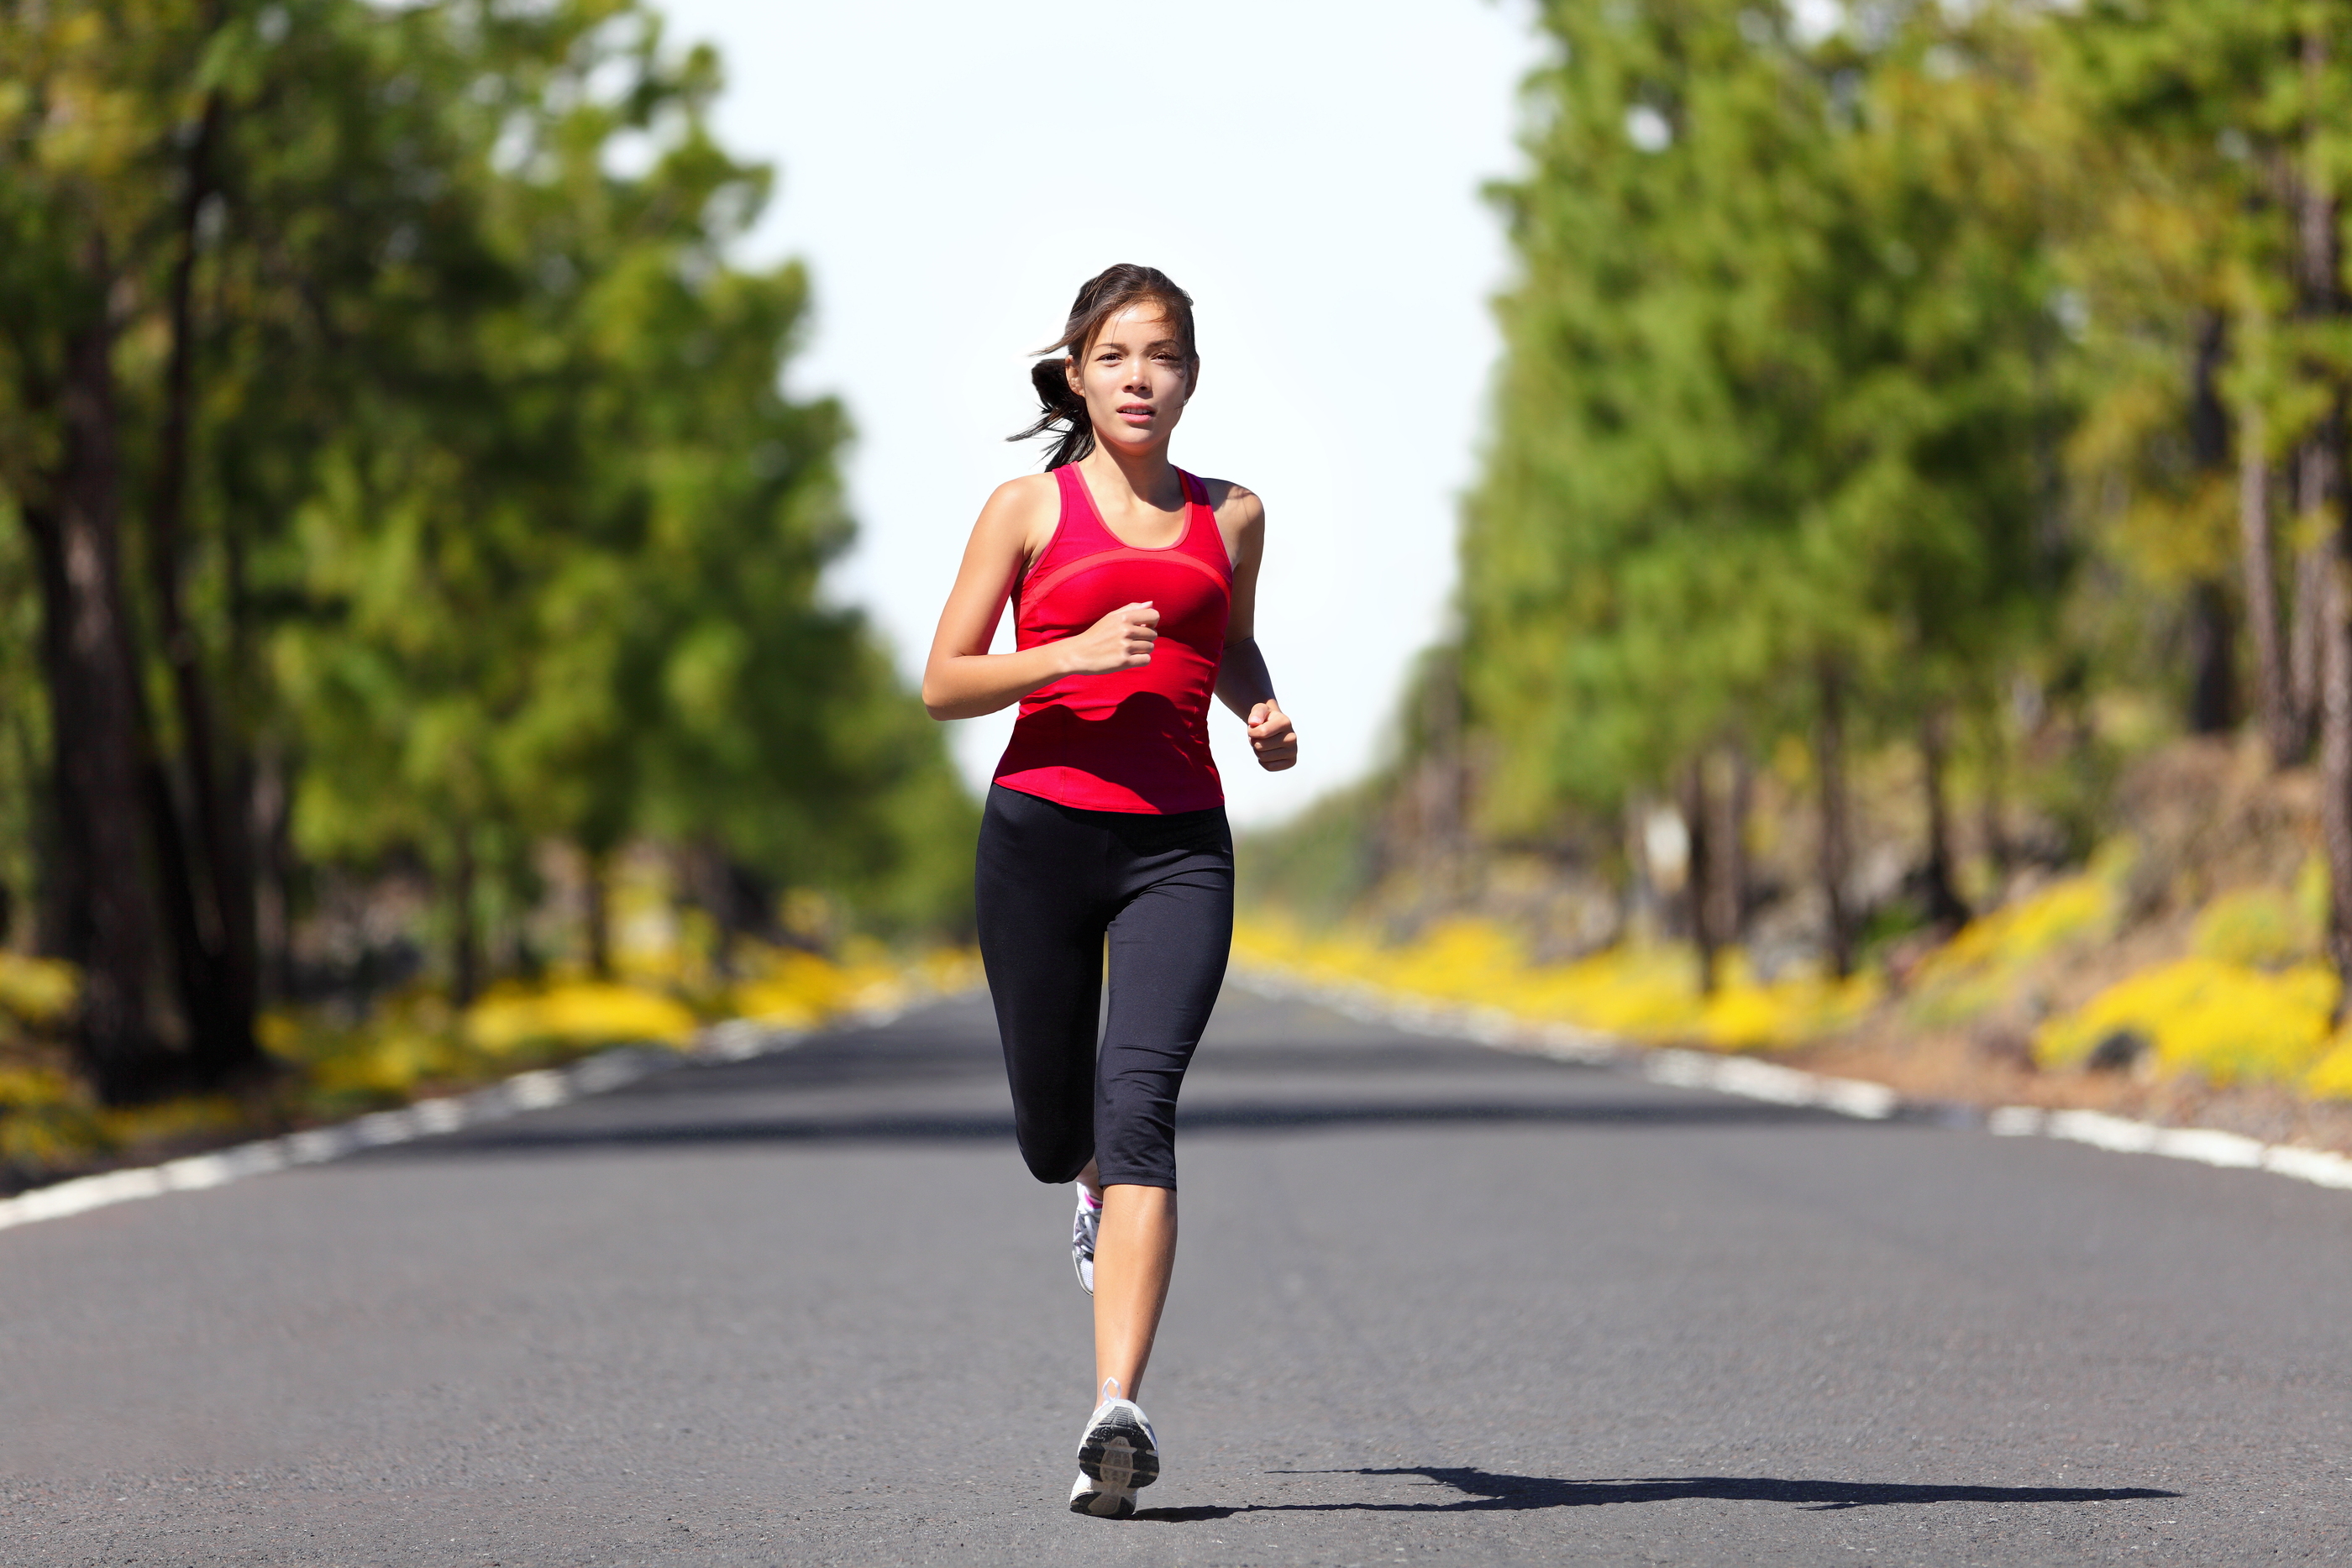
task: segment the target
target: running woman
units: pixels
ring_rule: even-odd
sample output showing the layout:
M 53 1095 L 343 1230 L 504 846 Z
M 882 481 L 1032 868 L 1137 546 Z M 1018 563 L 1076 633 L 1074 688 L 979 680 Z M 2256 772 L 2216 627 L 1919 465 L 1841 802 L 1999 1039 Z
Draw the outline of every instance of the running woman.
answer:
M 1200 380 L 1190 297 L 1158 269 L 1121 264 L 1083 286 L 1059 340 L 1032 369 L 1042 416 L 1013 440 L 1057 435 L 1048 471 L 998 486 L 975 524 L 927 663 L 922 698 L 934 718 L 972 717 L 1020 702 L 1021 713 L 988 796 L 976 854 L 979 941 L 1000 1028 L 1023 1158 L 1038 1180 L 1078 1187 L 1071 1251 L 1080 1284 L 1094 1295 L 1096 1406 L 1080 1440 L 1072 1511 L 1124 1519 L 1161 1464 L 1153 1428 L 1137 1404 L 1172 1271 L 1178 1228 L 1172 1121 L 1179 1085 L 1220 990 L 1231 946 L 1233 845 L 1206 728 L 1212 694 L 1244 719 L 1259 766 L 1276 771 L 1295 765 L 1297 741 L 1254 639 L 1255 594 L 1265 531 L 1262 502 L 1237 483 L 1196 477 L 1170 464 L 1168 444 Z M 1016 651 L 988 652 L 1008 598 L 1015 601 Z M 1097 1034 L 1106 936 L 1109 952 L 1108 1022 Z

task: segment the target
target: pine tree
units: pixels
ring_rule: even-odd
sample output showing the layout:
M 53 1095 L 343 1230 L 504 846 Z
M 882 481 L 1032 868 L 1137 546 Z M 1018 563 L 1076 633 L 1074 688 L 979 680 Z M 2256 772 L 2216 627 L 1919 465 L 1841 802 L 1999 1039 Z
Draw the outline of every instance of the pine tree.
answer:
M 2047 549 L 2043 462 L 2064 412 L 2047 368 L 2057 337 L 2030 93 L 2015 85 L 2020 40 L 1990 22 L 1959 28 L 1926 16 L 1864 50 L 1846 40 L 1803 47 L 1770 12 L 1725 4 L 1550 7 L 1564 59 L 1535 84 L 1550 114 L 1532 145 L 1536 173 L 1504 194 L 1525 273 L 1501 307 L 1509 350 L 1494 451 L 1464 537 L 1465 659 L 1480 721 L 1501 754 L 1493 821 L 1527 824 L 1568 799 L 1603 804 L 1684 774 L 1694 814 L 1710 816 L 1693 763 L 1710 747 L 1807 729 L 1816 748 L 1827 956 L 1841 974 L 1853 962 L 1843 758 L 1857 741 L 1896 721 L 1923 735 L 1937 760 L 1948 709 L 1988 700 L 1992 667 L 2032 634 L 2062 585 L 2061 562 Z M 1958 918 L 1938 769 L 1929 768 L 1935 915 Z

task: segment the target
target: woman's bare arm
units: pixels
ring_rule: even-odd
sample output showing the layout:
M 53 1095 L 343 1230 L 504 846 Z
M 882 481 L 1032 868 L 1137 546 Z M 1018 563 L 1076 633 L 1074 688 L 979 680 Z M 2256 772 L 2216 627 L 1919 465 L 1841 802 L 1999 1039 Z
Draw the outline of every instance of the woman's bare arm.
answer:
M 1217 675 L 1216 695 L 1247 726 L 1253 749 L 1261 766 L 1270 771 L 1286 769 L 1297 762 L 1297 737 L 1292 722 L 1280 707 L 1265 662 L 1255 640 L 1255 609 L 1257 578 L 1263 551 L 1265 514 L 1261 499 L 1238 485 L 1231 485 L 1216 508 L 1222 529 L 1236 547 L 1225 647 Z
M 1010 593 L 1036 543 L 1050 535 L 1049 502 L 1056 488 L 1049 478 L 1030 476 L 998 486 L 975 524 L 927 661 L 920 695 L 930 716 L 942 720 L 972 717 L 999 710 L 1068 674 L 1106 672 L 1148 664 L 1158 632 L 1159 612 L 1148 602 L 1122 606 L 1076 636 L 1006 653 L 990 653 L 990 644 Z

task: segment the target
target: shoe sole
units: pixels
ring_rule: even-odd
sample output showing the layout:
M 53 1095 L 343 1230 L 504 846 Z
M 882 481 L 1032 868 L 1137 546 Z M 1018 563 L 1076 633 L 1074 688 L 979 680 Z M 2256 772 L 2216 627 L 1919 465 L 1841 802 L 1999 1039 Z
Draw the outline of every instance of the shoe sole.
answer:
M 1093 1517 L 1118 1519 L 1131 1518 L 1136 1510 L 1135 1493 L 1130 1490 L 1123 1490 L 1102 1487 L 1098 1490 L 1078 1492 L 1070 1499 L 1069 1508 L 1072 1512 Z
M 1077 1457 L 1081 1472 L 1111 1490 L 1129 1492 L 1157 1481 L 1160 1472 L 1160 1457 L 1145 1428 L 1122 1410 L 1090 1427 L 1081 1442 Z

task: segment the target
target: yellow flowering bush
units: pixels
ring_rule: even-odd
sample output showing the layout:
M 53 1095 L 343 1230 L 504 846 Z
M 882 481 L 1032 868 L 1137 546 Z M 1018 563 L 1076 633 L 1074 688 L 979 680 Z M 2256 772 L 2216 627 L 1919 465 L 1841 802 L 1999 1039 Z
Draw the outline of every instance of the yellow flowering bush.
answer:
M 0 1161 L 36 1167 L 63 1163 L 105 1145 L 105 1133 L 85 1093 L 63 1072 L 48 1066 L 0 1067 Z
M 433 993 L 414 989 L 382 999 L 363 1019 L 349 1023 L 315 1009 L 274 1009 L 264 1014 L 257 1026 L 262 1046 L 271 1056 L 298 1068 L 306 1089 L 330 1112 L 359 1106 L 395 1103 L 410 1094 L 419 1083 L 466 1076 L 478 1063 L 452 1023 L 446 1005 Z
M 2114 927 L 2117 904 L 2110 875 L 2095 872 L 2062 880 L 1969 923 L 1952 939 L 1926 957 L 1912 977 L 1908 1014 L 1915 1021 L 1931 1028 L 1962 1022 L 1998 1004 L 2009 993 L 2024 967 L 2071 946 L 2086 946 L 2105 938 Z
M 2313 1098 L 2335 1100 L 2352 1100 L 2352 1033 L 2341 1033 L 2306 1075 L 2302 1087 Z
M 0 948 L 0 1009 L 31 1025 L 45 1026 L 62 1022 L 72 1009 L 79 996 L 79 977 L 74 966 L 60 960 L 36 958 Z
M 2142 971 L 2104 989 L 2081 1008 L 2043 1023 L 2032 1038 L 2035 1058 L 2045 1066 L 2073 1066 L 2084 1061 L 2104 1039 L 2125 1030 L 2150 1041 L 2158 1067 L 2168 1071 L 2193 1073 L 2217 1084 L 2252 1082 L 2294 1082 L 2305 1077 L 2326 1047 L 2329 1018 L 2337 995 L 2337 981 L 2327 967 L 2311 962 L 2273 973 L 2199 955 Z
M 2311 956 L 2316 947 L 2316 927 L 2288 894 L 2271 888 L 2253 888 L 2221 895 L 2199 914 L 2191 937 L 2192 950 L 2200 956 L 2244 967 L 2276 968 Z
M 640 1043 L 685 1050 L 707 1021 L 733 1017 L 786 1028 L 814 1028 L 847 1012 L 961 988 L 978 982 L 978 961 L 966 951 L 934 952 L 909 964 L 875 944 L 850 942 L 836 959 L 795 949 L 749 947 L 738 958 L 747 977 L 730 988 L 696 989 L 652 981 L 649 964 L 623 968 L 623 979 L 607 982 L 567 973 L 539 983 L 504 982 L 457 1016 L 437 996 L 423 989 L 383 999 L 362 1021 L 344 1024 L 320 1010 L 275 1010 L 262 1020 L 263 1043 L 273 1056 L 299 1066 L 312 1090 L 331 1103 L 394 1103 L 413 1093 L 421 1083 L 475 1081 L 527 1063 L 561 1060 L 605 1046 Z
M 1790 1047 L 1857 1020 L 1877 997 L 1876 981 L 1865 977 L 1840 983 L 1801 972 L 1759 982 L 1738 953 L 1725 954 L 1712 998 L 1698 994 L 1696 951 L 1686 946 L 1622 945 L 1568 964 L 1540 965 L 1529 961 L 1517 936 L 1496 922 L 1464 918 L 1435 925 L 1412 944 L 1388 946 L 1359 929 L 1308 936 L 1283 922 L 1256 917 L 1237 924 L 1234 950 L 1243 962 L 1286 971 L 1312 983 L 1369 989 L 1405 1000 L 1491 1009 L 1530 1022 L 1556 1022 L 1647 1040 L 1696 1041 L 1731 1051 Z
M 867 944 L 846 944 L 840 962 L 797 948 L 768 948 L 746 965 L 752 976 L 731 989 L 728 1011 L 761 1024 L 790 1028 L 811 1028 L 835 1015 L 865 1007 L 890 1005 L 908 991 L 907 976 L 884 950 Z
M 1838 1031 L 1857 1023 L 1881 996 L 1881 987 L 1875 976 L 1857 976 L 1842 982 L 1811 972 L 1797 971 L 1763 985 L 1749 978 L 1743 955 L 1728 966 L 1717 992 L 1702 1010 L 1697 1038 L 1719 1049 L 1746 1051 L 1783 1048 Z
M 495 1057 L 510 1056 L 525 1047 L 549 1044 L 584 1047 L 626 1042 L 656 1042 L 678 1048 L 689 1041 L 698 1024 L 694 1011 L 667 995 L 640 987 L 593 981 L 568 981 L 536 988 L 517 985 L 499 986 L 466 1010 L 460 1024 L 467 1042 Z

